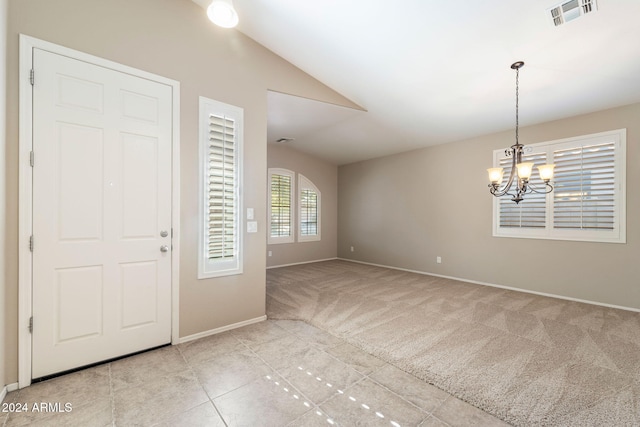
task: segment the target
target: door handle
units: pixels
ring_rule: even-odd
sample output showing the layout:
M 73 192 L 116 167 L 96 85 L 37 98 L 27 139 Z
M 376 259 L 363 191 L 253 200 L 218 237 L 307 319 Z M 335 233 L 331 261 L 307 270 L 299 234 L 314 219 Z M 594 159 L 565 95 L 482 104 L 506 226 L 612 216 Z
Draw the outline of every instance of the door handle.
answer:
M 160 251 L 163 252 L 168 252 L 169 250 L 168 246 L 167 245 L 163 245 L 160 247 Z

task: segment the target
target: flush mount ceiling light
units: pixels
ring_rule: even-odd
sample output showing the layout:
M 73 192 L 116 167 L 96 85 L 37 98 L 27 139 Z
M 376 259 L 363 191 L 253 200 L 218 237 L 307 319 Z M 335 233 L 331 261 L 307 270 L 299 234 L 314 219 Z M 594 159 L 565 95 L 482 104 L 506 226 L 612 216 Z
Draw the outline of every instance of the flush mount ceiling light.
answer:
M 537 188 L 529 181 L 531 177 L 532 171 L 534 166 L 534 162 L 522 162 L 522 156 L 525 149 L 524 145 L 519 143 L 519 118 L 518 114 L 519 106 L 519 69 L 524 66 L 524 62 L 519 61 L 512 64 L 510 67 L 516 71 L 516 115 L 515 144 L 505 150 L 505 156 L 512 159 L 512 163 L 508 180 L 504 187 L 500 188 L 503 178 L 504 169 L 501 167 L 496 167 L 487 169 L 491 183 L 489 185 L 491 194 L 497 197 L 501 197 L 506 195 L 511 196 L 511 200 L 518 204 L 519 202 L 523 200 L 526 193 L 550 193 L 553 189 L 550 182 L 553 177 L 553 170 L 555 165 L 549 164 L 538 166 L 540 177 L 545 184 L 543 188 Z M 515 179 L 515 187 L 511 189 Z
M 232 28 L 236 26 L 239 20 L 237 12 L 234 8 L 231 0 L 214 0 L 207 9 L 207 17 L 215 24 L 224 28 Z

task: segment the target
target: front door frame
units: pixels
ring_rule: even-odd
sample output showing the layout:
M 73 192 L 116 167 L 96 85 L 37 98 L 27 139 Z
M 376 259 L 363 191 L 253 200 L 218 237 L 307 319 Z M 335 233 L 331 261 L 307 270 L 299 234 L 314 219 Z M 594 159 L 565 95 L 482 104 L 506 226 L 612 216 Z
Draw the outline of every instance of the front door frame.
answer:
M 172 295 L 171 312 L 171 336 L 172 344 L 179 344 L 179 270 L 180 248 L 180 90 L 179 82 L 101 58 L 25 35 L 20 34 L 19 61 L 19 179 L 18 274 L 18 387 L 22 388 L 31 385 L 32 342 L 29 327 L 32 311 L 32 266 L 33 260 L 30 244 L 32 233 L 33 203 L 33 185 L 31 161 L 33 142 L 33 103 L 31 79 L 34 78 L 37 85 L 37 76 L 32 74 L 33 60 L 32 51 L 36 48 L 167 85 L 172 87 L 172 213 L 171 291 Z

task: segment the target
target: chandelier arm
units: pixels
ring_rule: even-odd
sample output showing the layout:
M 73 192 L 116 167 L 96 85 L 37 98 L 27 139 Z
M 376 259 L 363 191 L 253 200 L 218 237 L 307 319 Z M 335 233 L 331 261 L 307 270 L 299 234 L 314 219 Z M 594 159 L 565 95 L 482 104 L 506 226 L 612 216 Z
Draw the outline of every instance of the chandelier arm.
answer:
M 514 176 L 510 176 L 508 182 L 500 189 L 496 186 L 489 184 L 491 188 L 490 193 L 491 191 L 491 194 L 497 197 L 501 197 L 508 194 L 510 195 L 511 194 L 507 192 L 510 190 L 513 180 Z
M 528 183 L 528 188 L 532 191 L 530 192 L 541 194 L 547 194 L 553 191 L 553 186 L 549 183 L 545 183 L 545 187 L 541 188 L 532 184 L 533 183 Z
M 500 192 L 494 192 L 492 188 L 490 191 L 490 193 L 496 197 L 498 198 L 504 196 L 509 196 L 514 197 L 517 195 L 513 193 L 508 191 L 510 189 L 506 188 L 508 189 L 504 189 Z
M 507 182 L 501 189 L 497 186 L 490 184 L 491 190 L 490 189 L 491 194 L 497 197 L 501 197 L 508 194 L 513 196 L 512 194 L 508 193 L 508 191 L 513 183 L 514 179 L 517 175 L 517 169 L 516 165 L 520 160 L 520 152 L 518 146 L 520 144 L 515 144 L 517 145 L 512 146 L 510 151 L 512 160 L 512 163 L 509 177 Z

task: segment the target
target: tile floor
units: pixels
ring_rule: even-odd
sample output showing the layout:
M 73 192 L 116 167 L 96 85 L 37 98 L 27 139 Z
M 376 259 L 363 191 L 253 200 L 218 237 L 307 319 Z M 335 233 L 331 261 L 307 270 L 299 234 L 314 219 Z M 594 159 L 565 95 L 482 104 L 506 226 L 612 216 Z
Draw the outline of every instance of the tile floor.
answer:
M 49 380 L 8 394 L 2 406 L 3 410 L 27 407 L 27 412 L 0 412 L 1 426 L 220 426 L 448 426 L 502 426 L 507 425 L 478 409 L 386 363 L 327 333 L 302 322 L 280 320 L 263 322 L 183 344 L 167 347 Z M 33 406 L 42 402 L 54 411 L 34 411 Z

